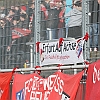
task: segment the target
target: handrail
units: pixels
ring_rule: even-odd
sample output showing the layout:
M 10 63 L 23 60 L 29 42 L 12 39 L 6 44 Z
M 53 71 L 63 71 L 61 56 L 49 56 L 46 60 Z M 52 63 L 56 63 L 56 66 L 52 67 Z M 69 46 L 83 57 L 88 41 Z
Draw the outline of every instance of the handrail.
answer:
M 62 70 L 67 69 L 77 69 L 88 68 L 89 65 L 71 65 L 69 66 L 60 66 L 60 69 L 59 67 L 49 66 L 51 67 L 47 67 L 35 68 L 37 69 L 33 68 L 20 68 L 15 70 L 15 72 L 18 72 L 31 71 L 39 70 L 44 71 L 51 70 L 55 70 L 64 69 Z M 9 72 L 13 71 L 13 69 L 1 69 L 0 72 Z

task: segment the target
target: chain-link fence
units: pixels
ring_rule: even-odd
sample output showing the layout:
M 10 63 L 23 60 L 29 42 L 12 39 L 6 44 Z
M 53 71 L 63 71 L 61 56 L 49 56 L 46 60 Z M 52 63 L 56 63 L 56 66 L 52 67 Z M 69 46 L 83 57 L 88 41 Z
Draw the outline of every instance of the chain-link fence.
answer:
M 83 36 L 88 32 L 89 36 L 89 41 L 85 42 L 84 51 L 84 60 L 87 60 L 91 62 L 95 61 L 100 58 L 100 41 L 99 28 L 100 30 L 99 23 L 99 19 L 100 6 L 99 2 L 96 1 L 98 0 L 27 0 L 0 0 L 0 68 L 3 69 L 11 69 L 17 66 L 20 68 L 29 68 L 39 64 L 39 55 L 36 51 L 36 42 L 41 41 L 41 42 L 49 40 L 51 41 L 55 39 L 64 38 L 74 38 L 76 39 Z M 69 74 L 74 74 L 78 72 L 83 70 L 81 67 L 77 69 L 73 69 L 69 68 L 68 70 L 64 69 L 64 73 Z M 49 70 L 43 71 L 41 72 L 41 76 L 45 78 L 54 73 L 57 70 L 51 70 L 47 69 Z M 84 77 L 83 75 L 83 77 L 80 84 L 82 83 L 83 85 L 83 89 L 82 100 L 84 100 L 85 86 L 86 76 Z M 30 73 L 30 71 L 25 71 L 24 73 Z M 23 73 L 21 70 L 20 73 Z

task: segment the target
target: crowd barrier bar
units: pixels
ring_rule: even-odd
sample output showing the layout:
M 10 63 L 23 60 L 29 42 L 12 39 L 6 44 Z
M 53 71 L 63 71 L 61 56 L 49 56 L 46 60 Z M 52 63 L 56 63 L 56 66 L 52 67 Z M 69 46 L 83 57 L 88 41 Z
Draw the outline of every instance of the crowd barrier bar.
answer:
M 64 69 L 62 70 L 67 69 L 77 69 L 88 68 L 89 65 L 71 65 L 69 66 L 60 66 L 60 69 L 59 67 L 49 66 L 51 67 L 47 67 L 35 68 L 37 69 L 33 68 L 24 68 L 16 69 L 15 72 L 18 72 L 31 71 L 39 70 L 44 71 L 51 70 L 55 70 Z M 1 69 L 0 72 L 9 72 L 13 71 L 13 69 Z

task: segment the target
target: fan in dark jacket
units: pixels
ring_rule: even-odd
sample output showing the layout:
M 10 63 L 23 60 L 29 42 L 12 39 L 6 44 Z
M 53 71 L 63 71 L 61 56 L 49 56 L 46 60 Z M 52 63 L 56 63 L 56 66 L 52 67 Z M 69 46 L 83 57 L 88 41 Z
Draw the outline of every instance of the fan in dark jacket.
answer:
M 59 19 L 59 15 L 60 9 L 57 9 L 57 6 L 56 8 L 53 1 L 51 1 L 50 4 L 50 9 L 48 11 L 48 19 L 46 24 L 47 30 L 47 39 L 51 39 L 49 40 L 54 39 L 58 38 L 57 37 L 57 31 Z
M 9 66 L 8 57 L 9 57 L 8 52 L 9 54 L 8 50 L 7 50 L 9 45 L 11 44 L 12 38 L 10 26 L 10 22 L 8 21 L 4 18 L 5 19 L 1 19 L 0 22 L 0 62 L 1 66 L 0 64 L 1 68 L 9 68 L 10 64 Z

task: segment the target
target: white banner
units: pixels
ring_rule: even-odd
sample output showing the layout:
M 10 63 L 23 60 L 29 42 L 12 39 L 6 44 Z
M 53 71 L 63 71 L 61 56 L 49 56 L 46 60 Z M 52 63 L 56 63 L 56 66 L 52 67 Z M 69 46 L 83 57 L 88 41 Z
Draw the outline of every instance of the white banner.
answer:
M 58 41 L 54 42 L 40 43 L 39 47 L 42 51 L 42 54 L 40 54 L 40 66 L 48 65 L 57 64 L 71 64 L 80 63 L 84 62 L 83 55 L 83 47 L 84 41 L 81 37 L 81 39 L 79 39 L 71 41 L 62 41 L 62 45 L 61 43 L 60 47 L 58 46 L 59 42 Z

